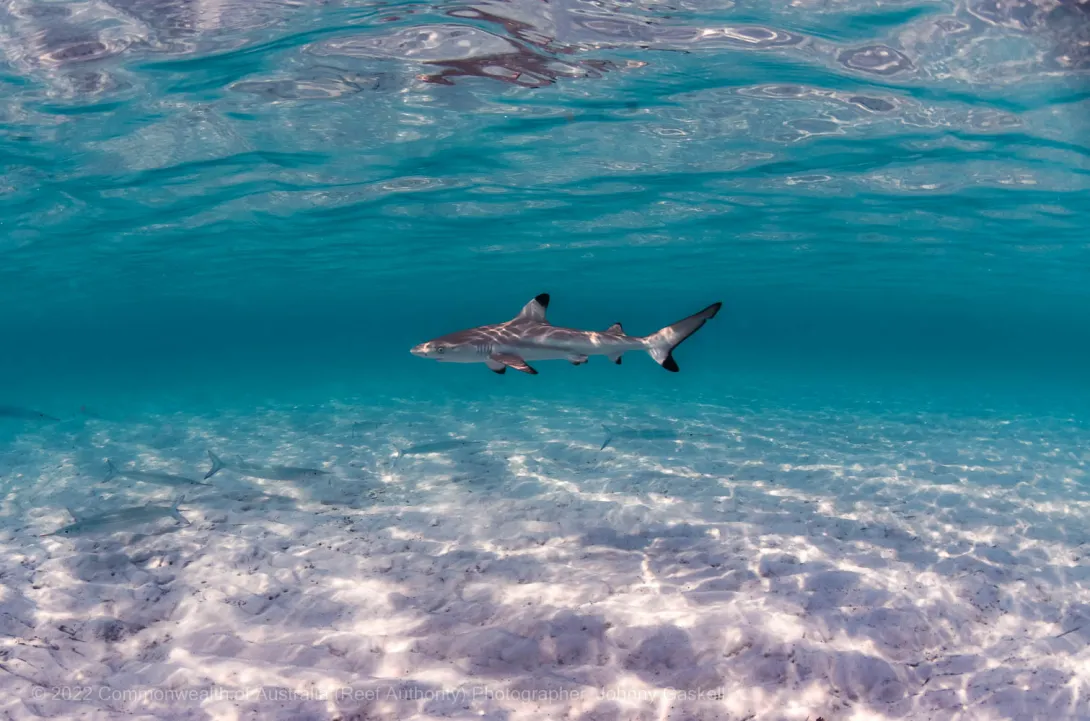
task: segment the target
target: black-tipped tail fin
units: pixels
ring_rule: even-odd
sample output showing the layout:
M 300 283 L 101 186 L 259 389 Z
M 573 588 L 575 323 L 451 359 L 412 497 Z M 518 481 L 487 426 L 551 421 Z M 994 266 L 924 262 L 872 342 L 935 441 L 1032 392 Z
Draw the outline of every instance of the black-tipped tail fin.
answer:
M 656 362 L 668 371 L 673 372 L 678 372 L 679 368 L 672 355 L 673 351 L 685 340 L 702 327 L 707 320 L 714 317 L 720 310 L 722 303 L 716 302 L 697 313 L 673 324 L 645 338 L 648 352 Z

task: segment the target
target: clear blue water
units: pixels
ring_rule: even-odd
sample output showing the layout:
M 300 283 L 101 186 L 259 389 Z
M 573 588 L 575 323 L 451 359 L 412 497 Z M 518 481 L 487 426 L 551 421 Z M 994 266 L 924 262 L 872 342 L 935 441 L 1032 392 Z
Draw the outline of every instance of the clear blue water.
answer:
M 476 4 L 105 0 L 84 4 L 19 0 L 1 18 L 0 367 L 4 401 L 65 413 L 82 405 L 196 404 L 203 408 L 265 401 L 312 402 L 380 395 L 538 397 L 659 394 L 674 398 L 812 397 L 819 406 L 844 402 L 985 407 L 999 399 L 1048 411 L 1084 407 L 1090 346 L 1090 187 L 1088 14 L 1083 4 L 931 3 L 501 2 Z M 409 346 L 447 331 L 508 318 L 540 291 L 553 294 L 553 322 L 598 329 L 620 319 L 631 332 L 649 332 L 717 300 L 725 311 L 677 353 L 682 373 L 669 375 L 641 356 L 623 366 L 547 364 L 539 377 L 495 377 L 480 366 L 442 366 L 409 356 Z
M 10 0 L 0 3 L 0 710 L 3 718 L 276 719 L 444 718 L 530 719 L 1089 719 L 1090 513 L 1090 4 L 1075 0 L 792 0 L 488 0 L 460 2 L 359 2 L 343 0 Z M 537 376 L 417 359 L 409 348 L 447 332 L 508 319 L 539 293 L 549 293 L 554 324 L 645 335 L 720 300 L 724 309 L 676 351 L 677 374 L 634 352 L 623 363 L 540 361 Z M 219 702 L 105 698 L 100 691 L 341 688 L 726 689 L 725 701 L 693 704 L 664 697 L 635 709 L 497 700 L 371 706 L 250 697 Z M 105 532 L 46 537 L 80 516 L 177 501 L 186 520 Z M 396 458 L 394 450 L 457 436 L 478 446 Z M 199 482 L 211 469 L 209 451 L 232 463 L 201 486 L 145 474 L 166 472 Z M 95 691 L 83 701 L 34 695 L 77 682 Z M 286 473 L 253 466 L 291 465 L 325 473 Z M 18 407 L 61 419 L 11 418 Z

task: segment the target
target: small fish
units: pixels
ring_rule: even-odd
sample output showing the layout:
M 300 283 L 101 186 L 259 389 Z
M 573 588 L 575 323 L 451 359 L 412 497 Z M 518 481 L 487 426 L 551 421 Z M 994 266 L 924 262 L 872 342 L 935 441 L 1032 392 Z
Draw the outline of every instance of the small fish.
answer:
M 351 434 L 351 438 L 356 438 L 369 431 L 377 429 L 384 424 L 380 421 L 361 421 L 352 423 Z
M 41 412 L 29 409 L 13 406 L 0 405 L 0 417 L 27 420 L 38 420 L 59 421 L 60 419 Z
M 131 529 L 135 525 L 146 523 L 170 516 L 184 525 L 190 525 L 189 521 L 182 516 L 177 508 L 184 499 L 180 497 L 170 506 L 149 504 L 121 509 L 92 516 L 80 516 L 70 509 L 67 509 L 74 522 L 51 533 L 42 534 L 42 537 L 100 532 L 114 532 Z
M 125 478 L 136 481 L 172 486 L 180 486 L 197 485 L 210 487 L 211 484 L 180 476 L 159 472 L 131 470 L 122 470 L 117 468 L 111 460 L 107 459 L 108 471 L 102 482 L 107 482 L 115 478 Z
M 212 468 L 204 477 L 206 480 L 221 470 L 226 468 L 234 471 L 240 475 L 268 480 L 299 481 L 316 479 L 330 474 L 328 471 L 316 469 L 282 466 L 263 466 L 250 463 L 240 458 L 235 462 L 229 465 L 224 462 L 212 452 L 207 451 L 212 463 Z
M 683 440 L 687 438 L 706 437 L 712 435 L 705 433 L 679 432 L 673 429 L 654 428 L 636 429 L 624 427 L 616 431 L 605 425 L 601 424 L 606 433 L 606 438 L 599 450 L 602 450 L 609 445 L 614 438 L 625 439 L 656 440 Z
M 480 441 L 460 440 L 446 440 L 415 445 L 402 449 L 395 444 L 394 447 L 396 451 L 395 462 L 405 455 L 424 455 L 437 453 L 469 447 L 475 447 L 484 444 Z

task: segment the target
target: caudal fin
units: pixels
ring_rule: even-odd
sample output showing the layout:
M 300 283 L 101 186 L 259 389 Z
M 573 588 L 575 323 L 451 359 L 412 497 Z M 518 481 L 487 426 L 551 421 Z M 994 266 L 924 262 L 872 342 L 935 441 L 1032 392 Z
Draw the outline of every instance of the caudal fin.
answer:
M 699 312 L 673 324 L 645 338 L 648 352 L 654 360 L 667 370 L 673 372 L 678 372 L 679 368 L 672 355 L 673 350 L 705 324 L 707 320 L 714 317 L 721 308 L 722 302 L 716 302 Z
M 111 480 L 117 476 L 118 472 L 111 459 L 107 459 L 107 464 L 108 468 L 107 473 L 102 482 L 107 482 Z
M 184 525 L 191 525 L 191 522 L 182 515 L 179 510 L 179 506 L 184 502 L 184 495 L 177 498 L 173 503 L 171 507 L 170 512 L 173 517 Z
M 205 474 L 204 479 L 208 479 L 209 478 L 224 468 L 225 468 L 225 465 L 218 456 L 209 450 L 207 452 L 212 462 L 212 468 Z
M 606 434 L 606 437 L 601 446 L 599 450 L 604 450 L 604 448 L 608 446 L 611 441 L 613 436 L 610 428 L 603 423 L 602 426 Z

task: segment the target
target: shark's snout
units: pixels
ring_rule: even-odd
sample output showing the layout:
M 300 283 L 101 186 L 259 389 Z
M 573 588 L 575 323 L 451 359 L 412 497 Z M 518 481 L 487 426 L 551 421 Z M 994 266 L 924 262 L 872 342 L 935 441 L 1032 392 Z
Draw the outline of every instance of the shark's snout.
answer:
M 410 349 L 410 353 L 416 356 L 421 357 L 427 357 L 428 349 L 428 343 L 423 343 L 417 345 Z

